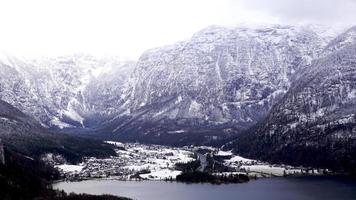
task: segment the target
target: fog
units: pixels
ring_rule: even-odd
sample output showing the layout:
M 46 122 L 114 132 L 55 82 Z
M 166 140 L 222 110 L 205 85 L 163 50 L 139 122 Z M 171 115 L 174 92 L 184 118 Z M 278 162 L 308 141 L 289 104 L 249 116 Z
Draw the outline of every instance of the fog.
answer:
M 2 0 L 0 4 L 0 51 L 26 57 L 49 56 L 56 56 L 75 53 L 85 53 L 97 55 L 111 55 L 118 56 L 124 59 L 136 59 L 147 49 L 172 43 L 189 38 L 194 33 L 210 25 L 219 25 L 236 26 L 242 23 L 246 24 L 273 23 L 295 24 L 308 23 L 324 24 L 330 26 L 350 25 L 356 20 L 356 4 L 354 0 L 251 0 L 132 0 L 128 1 L 120 0 L 55 0 L 51 1 L 45 0 Z

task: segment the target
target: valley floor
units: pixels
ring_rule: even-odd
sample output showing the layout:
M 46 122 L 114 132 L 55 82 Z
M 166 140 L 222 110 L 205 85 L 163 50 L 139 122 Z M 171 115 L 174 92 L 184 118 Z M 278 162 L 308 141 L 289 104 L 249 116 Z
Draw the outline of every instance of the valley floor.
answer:
M 63 164 L 57 163 L 55 166 L 61 173 L 63 179 L 71 181 L 93 179 L 99 178 L 121 180 L 175 180 L 177 175 L 183 173 L 177 166 L 177 164 L 184 164 L 196 161 L 201 165 L 196 170 L 203 171 L 208 171 L 217 176 L 224 176 L 242 174 L 249 176 L 251 178 L 259 178 L 279 176 L 298 175 L 321 175 L 328 170 L 322 169 L 314 169 L 299 167 L 294 167 L 286 165 L 272 165 L 268 163 L 256 160 L 249 159 L 238 156 L 229 151 L 223 151 L 216 148 L 200 146 L 192 146 L 179 148 L 159 145 L 147 145 L 135 143 L 123 143 L 107 141 L 117 147 L 116 151 L 117 155 L 104 159 L 100 159 L 93 157 L 85 158 L 83 162 L 77 165 Z

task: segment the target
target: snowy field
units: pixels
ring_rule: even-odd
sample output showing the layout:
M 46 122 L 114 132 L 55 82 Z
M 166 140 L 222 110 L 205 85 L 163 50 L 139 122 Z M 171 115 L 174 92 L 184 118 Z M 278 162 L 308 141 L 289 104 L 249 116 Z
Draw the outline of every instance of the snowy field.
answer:
M 63 164 L 61 165 L 56 165 L 55 167 L 61 170 L 65 173 L 70 172 L 77 173 L 81 172 L 84 166 L 80 165 L 75 165 Z
M 238 155 L 234 155 L 232 151 L 223 151 L 217 148 L 200 146 L 179 148 L 159 145 L 146 145 L 135 143 L 124 143 L 107 141 L 107 143 L 112 144 L 118 147 L 116 150 L 117 155 L 106 159 L 98 159 L 93 157 L 87 158 L 79 165 L 61 164 L 55 165 L 62 173 L 66 178 L 86 179 L 97 178 L 106 178 L 122 180 L 138 179 L 153 180 L 173 180 L 182 172 L 176 169 L 176 163 L 187 163 L 196 159 L 197 151 L 204 149 L 207 152 L 205 156 L 209 155 L 215 158 L 219 158 L 223 160 L 221 163 L 231 169 L 227 172 L 222 171 L 214 174 L 246 174 L 252 177 L 267 177 L 299 174 L 303 173 L 302 168 L 296 168 L 291 166 L 281 165 L 272 165 L 268 163 L 242 157 Z M 47 161 L 49 157 L 53 157 L 54 155 L 47 155 Z M 312 173 L 319 174 L 316 170 Z

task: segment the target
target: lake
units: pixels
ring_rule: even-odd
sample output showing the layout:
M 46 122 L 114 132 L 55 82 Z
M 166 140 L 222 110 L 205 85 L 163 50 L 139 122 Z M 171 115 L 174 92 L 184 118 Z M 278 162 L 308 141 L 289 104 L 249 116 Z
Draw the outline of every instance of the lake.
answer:
M 53 187 L 57 189 L 62 189 L 68 192 L 98 194 L 110 194 L 128 197 L 139 200 L 215 200 L 219 199 L 226 200 L 262 200 L 352 200 L 356 200 L 356 180 L 343 177 L 291 177 L 287 178 L 274 178 L 254 180 L 247 183 L 239 184 L 226 184 L 222 185 L 200 184 L 187 184 L 174 182 L 148 181 L 138 181 L 94 180 L 75 182 L 62 182 L 54 184 Z

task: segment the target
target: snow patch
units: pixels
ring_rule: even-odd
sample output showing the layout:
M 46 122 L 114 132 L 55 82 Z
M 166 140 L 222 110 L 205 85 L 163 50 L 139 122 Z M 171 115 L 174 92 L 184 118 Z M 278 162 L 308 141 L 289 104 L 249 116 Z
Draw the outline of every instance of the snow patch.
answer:
M 4 117 L 0 117 L 0 120 L 7 121 L 10 119 Z
M 68 124 L 61 121 L 56 117 L 54 117 L 50 122 L 51 125 L 56 126 L 61 129 L 66 128 L 70 128 L 74 126 Z
M 124 147 L 124 144 L 120 142 L 110 141 L 105 141 L 105 143 L 111 144 L 118 147 Z
M 232 151 L 225 151 L 219 150 L 217 154 L 214 155 L 221 156 L 232 156 L 232 154 L 233 156 Z
M 236 155 L 234 156 L 228 160 L 225 161 L 226 164 L 231 165 L 235 163 L 235 164 L 239 163 L 246 164 L 251 164 L 258 161 L 250 159 L 249 159 Z
M 189 116 L 192 117 L 200 117 L 203 115 L 200 113 L 202 106 L 202 105 L 196 101 L 194 100 L 192 100 L 189 107 Z
M 74 121 L 79 122 L 82 126 L 84 129 L 84 123 L 83 125 L 84 118 L 78 114 L 75 110 L 70 107 L 68 110 L 63 111 L 63 114 L 68 117 Z
M 245 169 L 247 173 L 248 172 L 256 172 L 269 175 L 278 176 L 282 176 L 285 174 L 290 174 L 294 172 L 297 173 L 301 173 L 301 169 L 293 169 L 289 170 L 283 167 L 280 167 L 268 165 L 244 165 L 246 166 L 241 166 L 240 169 Z
M 348 97 L 349 99 L 353 99 L 356 98 L 356 91 L 354 88 L 349 94 L 348 92 Z
M 72 165 L 65 164 L 61 165 L 56 165 L 55 167 L 64 171 L 65 172 L 78 172 L 83 171 L 81 170 L 85 167 L 84 166 L 78 165 Z
M 174 131 L 168 131 L 168 134 L 174 134 L 179 133 L 183 133 L 186 131 L 184 130 L 178 130 Z
M 145 179 L 154 180 L 174 179 L 176 179 L 176 175 L 177 177 L 180 173 L 181 175 L 181 171 L 166 169 L 161 170 L 156 171 L 146 174 L 141 174 L 140 177 Z

